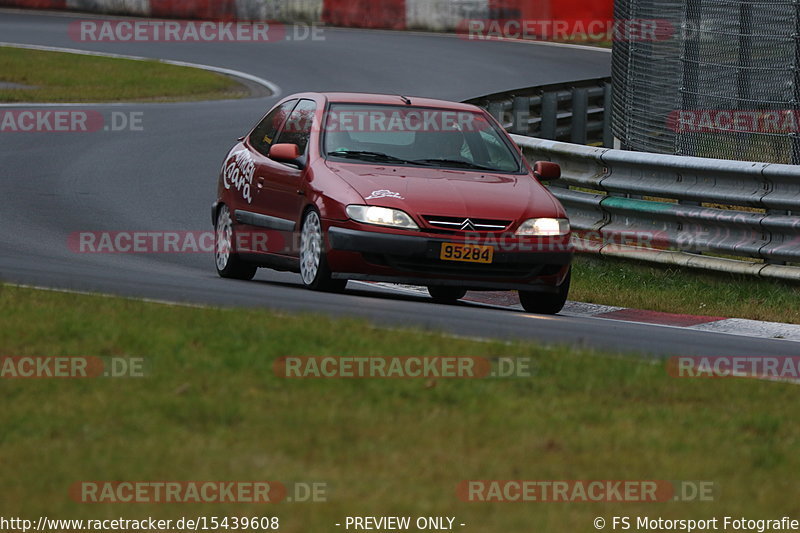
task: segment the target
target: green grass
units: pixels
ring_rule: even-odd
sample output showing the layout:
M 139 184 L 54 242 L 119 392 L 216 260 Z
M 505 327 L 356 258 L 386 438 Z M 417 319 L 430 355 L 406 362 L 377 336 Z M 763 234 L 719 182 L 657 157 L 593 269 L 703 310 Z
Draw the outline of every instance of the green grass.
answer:
M 77 54 L 0 47 L 0 81 L 16 83 L 34 87 L 33 89 L 0 89 L 0 102 L 89 102 L 203 100 L 227 98 L 238 98 L 249 94 L 243 86 L 231 78 L 215 73 L 188 67 L 175 66 L 152 61 L 142 61 L 81 55 Z
M 570 299 L 577 301 L 674 313 L 730 317 L 800 324 L 800 285 L 783 282 L 729 274 L 703 272 L 684 268 L 645 264 L 606 257 L 601 258 L 581 254 L 575 260 Z
M 705 518 L 724 515 L 770 517 L 800 514 L 800 491 L 791 474 L 800 468 L 800 426 L 794 423 L 796 385 L 745 380 L 684 380 L 668 377 L 661 362 L 524 343 L 477 342 L 419 330 L 383 330 L 355 320 L 335 320 L 312 315 L 284 316 L 259 310 L 186 308 L 102 297 L 63 294 L 0 286 L 0 355 L 83 355 L 144 357 L 151 371 L 144 379 L 52 380 L 0 380 L 3 408 L 0 412 L 0 478 L 3 482 L 0 516 L 68 518 L 176 518 L 181 516 L 278 515 L 286 532 L 331 531 L 348 515 L 452 515 L 472 531 L 503 532 L 558 531 L 593 531 L 594 516 L 646 515 L 670 518 Z M 452 380 L 281 380 L 272 374 L 272 361 L 281 355 L 454 355 L 534 357 L 535 377 L 522 379 Z M 302 480 L 328 483 L 328 502 L 272 505 L 78 505 L 68 497 L 68 486 L 80 480 Z M 718 488 L 714 502 L 626 504 L 578 503 L 477 504 L 458 501 L 455 486 L 464 479 L 652 479 L 713 481 Z

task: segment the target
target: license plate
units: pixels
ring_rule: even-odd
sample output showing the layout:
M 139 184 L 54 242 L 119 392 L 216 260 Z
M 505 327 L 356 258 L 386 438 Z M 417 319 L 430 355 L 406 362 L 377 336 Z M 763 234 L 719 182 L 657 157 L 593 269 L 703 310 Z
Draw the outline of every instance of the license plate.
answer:
M 443 243 L 441 248 L 440 255 L 440 260 L 480 263 L 489 264 L 493 262 L 493 255 L 494 251 L 493 247 L 489 246 L 453 243 Z

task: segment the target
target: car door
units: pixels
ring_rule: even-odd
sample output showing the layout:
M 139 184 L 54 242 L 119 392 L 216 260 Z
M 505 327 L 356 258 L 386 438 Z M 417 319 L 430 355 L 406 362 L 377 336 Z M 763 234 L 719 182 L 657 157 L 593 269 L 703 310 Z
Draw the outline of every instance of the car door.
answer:
M 286 243 L 293 242 L 293 235 L 299 226 L 299 220 L 304 202 L 302 195 L 302 183 L 309 142 L 316 106 L 315 101 L 302 99 L 298 102 L 279 130 L 272 144 L 294 144 L 298 146 L 302 164 L 297 165 L 275 161 L 259 152 L 254 177 L 255 190 L 253 203 L 259 212 L 270 217 L 263 222 L 272 226 L 270 229 L 279 230 Z
M 245 151 L 252 169 L 252 183 L 248 186 L 247 202 L 236 208 L 236 222 L 253 227 L 247 232 L 249 248 L 257 252 L 286 253 L 289 248 L 286 244 L 292 242 L 286 240 L 282 230 L 292 229 L 287 227 L 282 227 L 267 200 L 268 196 L 265 192 L 265 184 L 268 176 L 283 171 L 288 172 L 284 165 L 280 165 L 268 158 L 270 148 L 274 144 L 281 128 L 299 101 L 293 98 L 276 107 L 264 117 L 245 140 Z M 262 245 L 256 246 L 256 242 L 261 243 L 268 240 L 266 247 Z

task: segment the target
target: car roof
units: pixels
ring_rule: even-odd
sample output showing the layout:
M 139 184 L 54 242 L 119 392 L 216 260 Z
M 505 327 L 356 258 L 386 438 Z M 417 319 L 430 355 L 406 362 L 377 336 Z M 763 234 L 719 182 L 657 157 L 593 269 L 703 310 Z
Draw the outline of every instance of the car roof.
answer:
M 364 93 L 342 92 L 321 92 L 319 93 L 302 93 L 293 95 L 284 99 L 309 97 L 316 96 L 321 97 L 331 103 L 365 104 L 384 105 L 405 105 L 404 98 L 408 98 L 414 107 L 429 107 L 442 108 L 450 110 L 475 112 L 481 109 L 471 104 L 466 104 L 443 100 L 425 98 L 407 95 L 391 94 Z

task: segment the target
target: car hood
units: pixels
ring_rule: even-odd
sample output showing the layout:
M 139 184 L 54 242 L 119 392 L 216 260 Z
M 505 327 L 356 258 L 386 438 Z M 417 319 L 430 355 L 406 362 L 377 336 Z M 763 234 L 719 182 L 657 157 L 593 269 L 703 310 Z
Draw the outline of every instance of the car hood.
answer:
M 327 161 L 328 168 L 348 184 L 363 198 L 365 204 L 399 208 L 412 214 L 511 220 L 532 217 L 564 216 L 563 208 L 547 189 L 531 176 L 474 172 L 423 167 L 400 167 L 342 163 Z

